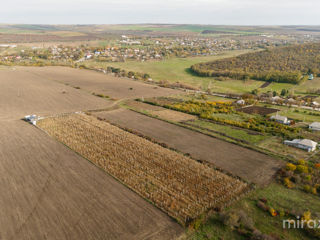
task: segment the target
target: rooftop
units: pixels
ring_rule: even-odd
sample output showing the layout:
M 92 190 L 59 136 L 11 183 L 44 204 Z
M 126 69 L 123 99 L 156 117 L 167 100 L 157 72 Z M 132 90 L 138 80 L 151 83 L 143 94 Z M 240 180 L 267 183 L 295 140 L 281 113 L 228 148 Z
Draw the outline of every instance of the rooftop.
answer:
M 283 121 L 286 121 L 287 119 L 287 117 L 279 115 L 274 115 L 276 116 L 272 116 L 271 119 L 279 120 Z
M 308 139 L 295 139 L 291 141 L 286 140 L 285 143 L 299 144 L 302 145 L 312 148 L 315 148 L 318 144 L 318 143 Z
M 320 122 L 313 122 L 313 123 L 309 125 L 311 127 L 320 128 Z

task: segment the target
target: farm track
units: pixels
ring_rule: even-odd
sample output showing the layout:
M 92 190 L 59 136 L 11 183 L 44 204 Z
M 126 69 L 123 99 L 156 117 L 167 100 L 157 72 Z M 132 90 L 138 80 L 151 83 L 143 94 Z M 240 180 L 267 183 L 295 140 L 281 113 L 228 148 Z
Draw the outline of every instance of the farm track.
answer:
M 230 143 L 172 124 L 125 109 L 119 109 L 113 111 L 94 113 L 95 116 L 125 128 L 131 129 L 155 140 L 160 143 L 164 143 L 170 147 L 184 153 L 188 153 L 192 157 L 207 162 L 211 163 L 215 166 L 227 171 L 246 180 L 263 186 L 268 184 L 281 166 L 282 162 L 261 153 Z

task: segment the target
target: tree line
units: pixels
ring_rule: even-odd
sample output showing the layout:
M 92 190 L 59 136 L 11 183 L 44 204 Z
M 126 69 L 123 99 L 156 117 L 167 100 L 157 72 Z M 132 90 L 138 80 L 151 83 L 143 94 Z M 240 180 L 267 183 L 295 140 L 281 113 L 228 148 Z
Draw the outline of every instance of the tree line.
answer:
M 212 77 L 228 77 L 241 80 L 252 79 L 273 82 L 281 82 L 297 84 L 307 79 L 309 74 L 320 75 L 320 43 L 309 43 L 305 44 L 295 45 L 270 49 L 258 52 L 245 54 L 235 57 L 223 59 L 211 62 L 201 63 L 191 66 L 191 70 L 199 76 Z

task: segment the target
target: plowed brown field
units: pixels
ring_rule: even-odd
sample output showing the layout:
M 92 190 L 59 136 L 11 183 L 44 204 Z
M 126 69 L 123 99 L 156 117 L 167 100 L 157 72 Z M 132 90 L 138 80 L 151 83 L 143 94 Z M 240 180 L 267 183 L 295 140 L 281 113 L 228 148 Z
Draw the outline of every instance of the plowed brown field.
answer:
M 1 68 L 0 73 L 0 188 L 0 239 L 25 240 L 45 239 L 56 240 L 67 240 L 144 239 L 174 239 L 182 234 L 183 228 L 160 210 L 71 150 L 51 138 L 40 130 L 19 119 L 28 114 L 50 115 L 60 113 L 102 108 L 110 106 L 111 102 L 94 96 L 84 90 L 71 87 L 48 79 L 43 75 L 34 73 L 28 68 Z

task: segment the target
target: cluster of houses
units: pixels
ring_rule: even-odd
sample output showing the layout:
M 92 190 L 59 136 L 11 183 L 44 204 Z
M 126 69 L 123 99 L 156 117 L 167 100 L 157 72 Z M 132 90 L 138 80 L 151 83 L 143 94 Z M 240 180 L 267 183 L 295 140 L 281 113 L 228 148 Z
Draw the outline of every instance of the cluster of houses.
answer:
M 222 51 L 230 50 L 249 49 L 260 47 L 270 46 L 275 43 L 269 39 L 267 40 L 262 37 L 252 39 L 237 37 L 232 38 L 194 37 L 196 36 L 182 37 L 170 37 L 130 36 L 122 35 L 120 39 L 105 47 L 91 47 L 87 45 L 83 45 L 75 47 L 70 47 L 59 45 L 46 48 L 34 46 L 30 49 L 23 50 L 19 53 L 3 56 L 0 60 L 5 61 L 16 61 L 31 60 L 37 58 L 43 58 L 49 60 L 63 60 L 67 61 L 71 60 L 80 62 L 92 59 L 114 62 L 121 62 L 127 60 L 143 61 L 154 60 L 160 60 L 172 56 L 178 57 L 199 56 L 215 55 Z M 10 45 L 2 45 L 5 47 L 13 47 Z
M 261 35 L 262 36 L 240 36 L 212 38 L 208 37 L 207 38 L 203 37 L 186 37 L 176 38 L 174 42 L 171 42 L 172 45 L 176 45 L 185 47 L 186 46 L 190 46 L 194 47 L 196 46 L 204 49 L 208 52 L 204 52 L 204 55 L 209 53 L 213 54 L 218 51 L 235 50 L 245 49 L 262 48 L 269 46 L 283 45 L 287 44 L 287 40 L 271 39 Z
M 309 139 L 295 139 L 291 141 L 287 140 L 283 141 L 285 145 L 291 146 L 305 150 L 309 152 L 313 152 L 317 149 L 318 143 Z M 279 115 L 280 114 L 277 114 L 270 117 L 270 120 L 286 125 L 290 125 L 295 122 L 292 122 L 294 121 L 288 119 L 288 117 Z M 314 122 L 309 125 L 309 129 L 312 131 L 319 131 L 320 133 L 320 122 Z M 245 100 L 241 99 L 238 99 L 240 100 L 235 101 L 236 104 L 242 106 L 246 104 Z
M 268 103 L 281 105 L 300 106 L 305 106 L 313 108 L 320 108 L 320 103 L 319 103 L 316 101 L 315 100 L 316 96 L 304 96 L 298 97 L 300 96 L 290 97 L 272 96 L 272 93 L 264 93 L 259 96 L 259 100 L 262 102 L 266 102 Z
M 318 143 L 309 139 L 295 139 L 291 141 L 287 140 L 284 141 L 285 146 L 286 145 L 291 146 L 305 150 L 309 152 L 312 152 L 316 150 L 318 145 Z M 271 119 L 282 124 L 289 125 L 291 124 L 291 122 L 287 117 L 278 115 L 274 115 L 276 116 L 272 116 Z M 320 131 L 320 122 L 315 122 L 309 125 L 309 129 L 313 131 Z

